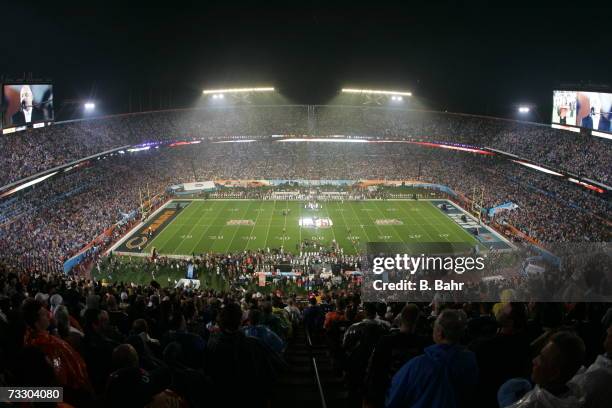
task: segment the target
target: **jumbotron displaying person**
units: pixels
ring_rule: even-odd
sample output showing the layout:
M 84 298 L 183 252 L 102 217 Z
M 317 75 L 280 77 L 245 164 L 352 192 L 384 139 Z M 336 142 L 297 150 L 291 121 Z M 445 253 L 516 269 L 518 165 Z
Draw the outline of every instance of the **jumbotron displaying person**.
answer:
M 29 123 L 43 121 L 45 118 L 44 112 L 33 104 L 33 93 L 31 88 L 28 84 L 21 87 L 20 94 L 20 101 L 19 110 L 13 114 L 11 118 L 12 122 L 12 125 L 19 126 Z

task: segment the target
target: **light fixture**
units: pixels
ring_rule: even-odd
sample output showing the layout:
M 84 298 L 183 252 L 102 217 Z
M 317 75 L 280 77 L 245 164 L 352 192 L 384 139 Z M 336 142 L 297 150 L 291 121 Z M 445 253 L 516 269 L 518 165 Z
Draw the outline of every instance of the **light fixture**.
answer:
M 408 96 L 412 96 L 411 92 L 399 91 L 376 90 L 366 89 L 343 88 L 342 91 L 344 93 L 365 94 L 382 95 Z

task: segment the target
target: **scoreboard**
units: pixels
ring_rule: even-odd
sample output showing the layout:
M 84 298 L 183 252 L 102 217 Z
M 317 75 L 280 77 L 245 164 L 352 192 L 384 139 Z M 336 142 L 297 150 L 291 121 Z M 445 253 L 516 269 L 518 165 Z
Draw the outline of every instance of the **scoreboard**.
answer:
M 3 110 L 2 121 L 3 135 L 17 131 L 26 129 L 30 127 L 36 128 L 46 126 L 54 121 L 53 85 L 40 83 L 21 83 L 17 84 L 4 84 L 2 87 L 2 102 Z

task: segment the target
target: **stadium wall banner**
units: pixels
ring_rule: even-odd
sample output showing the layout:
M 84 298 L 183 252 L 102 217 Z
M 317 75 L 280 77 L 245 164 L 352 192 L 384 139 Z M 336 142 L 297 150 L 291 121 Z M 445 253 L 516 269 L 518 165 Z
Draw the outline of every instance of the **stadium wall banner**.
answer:
M 254 180 L 243 180 L 217 179 L 214 183 L 226 187 L 250 187 L 273 186 L 281 186 L 287 184 L 292 184 L 305 187 L 316 186 L 345 186 L 352 185 L 364 188 L 377 185 L 394 186 L 406 186 L 418 188 L 423 188 L 436 190 L 447 194 L 454 197 L 458 197 L 456 193 L 448 187 L 443 185 L 430 183 L 423 183 L 412 180 L 320 180 L 281 179 L 262 180 L 264 179 Z
M 258 187 L 269 186 L 270 184 L 268 180 L 255 179 L 247 180 L 222 179 L 221 179 L 218 179 L 214 181 L 217 184 L 226 187 Z
M 170 186 L 170 191 L 174 194 L 180 195 L 183 194 L 191 194 L 199 192 L 211 192 L 216 190 L 215 182 L 211 181 L 203 181 L 197 182 L 186 183 Z
M 457 197 L 457 195 L 453 190 L 446 186 L 437 184 L 423 183 L 413 183 L 415 184 L 410 184 L 409 186 L 417 188 L 422 188 L 431 189 L 435 190 L 440 191 L 454 197 Z
M 75 267 L 88 257 L 91 254 L 96 252 L 98 248 L 95 246 L 91 246 L 69 259 L 64 262 L 63 269 L 64 273 L 68 273 Z
M 278 179 L 272 179 L 274 180 L 269 180 L 269 184 L 273 186 L 277 186 L 286 184 L 290 183 L 292 184 L 296 184 L 300 186 L 314 186 L 333 185 L 340 186 L 347 185 L 351 185 L 355 184 L 355 180 L 300 180 Z
M 488 215 L 489 217 L 493 217 L 497 212 L 505 210 L 513 210 L 519 207 L 518 206 L 518 205 L 510 201 L 507 202 L 502 204 L 498 206 L 493 207 L 488 210 Z
M 123 225 L 135 219 L 137 215 L 137 211 L 135 210 L 130 211 L 132 212 L 126 213 L 121 213 L 122 218 L 121 219 L 117 224 L 118 225 Z
M 101 234 L 84 247 L 74 256 L 65 261 L 63 267 L 64 273 L 68 273 L 76 266 L 86 259 L 89 255 L 98 251 L 98 247 L 97 244 L 103 243 L 106 238 L 111 236 L 116 227 L 121 224 L 120 222 L 113 225 L 107 229 Z
M 417 188 L 433 189 L 447 194 L 453 197 L 457 197 L 457 193 L 448 187 L 443 185 L 430 183 L 423 183 L 418 181 L 412 180 L 359 180 L 356 184 L 357 187 L 366 188 L 379 185 L 386 186 L 395 186 L 393 187 L 405 186 Z
M 376 179 L 362 179 L 364 180 L 359 180 L 356 184 L 357 187 L 364 188 L 368 187 L 381 185 L 388 186 L 396 186 L 398 187 L 404 185 L 411 185 L 417 182 L 413 180 L 398 180 Z

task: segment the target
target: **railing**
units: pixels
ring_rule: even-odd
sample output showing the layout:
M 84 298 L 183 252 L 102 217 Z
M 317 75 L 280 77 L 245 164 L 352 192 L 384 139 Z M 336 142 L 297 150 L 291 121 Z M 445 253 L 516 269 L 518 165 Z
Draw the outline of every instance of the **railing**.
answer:
M 312 354 L 313 346 L 311 338 L 310 333 L 307 326 L 305 327 L 306 333 L 307 341 L 309 348 L 311 352 L 311 358 L 315 375 L 315 378 L 321 401 L 321 408 L 327 408 L 327 406 L 320 378 L 317 364 L 316 359 Z

